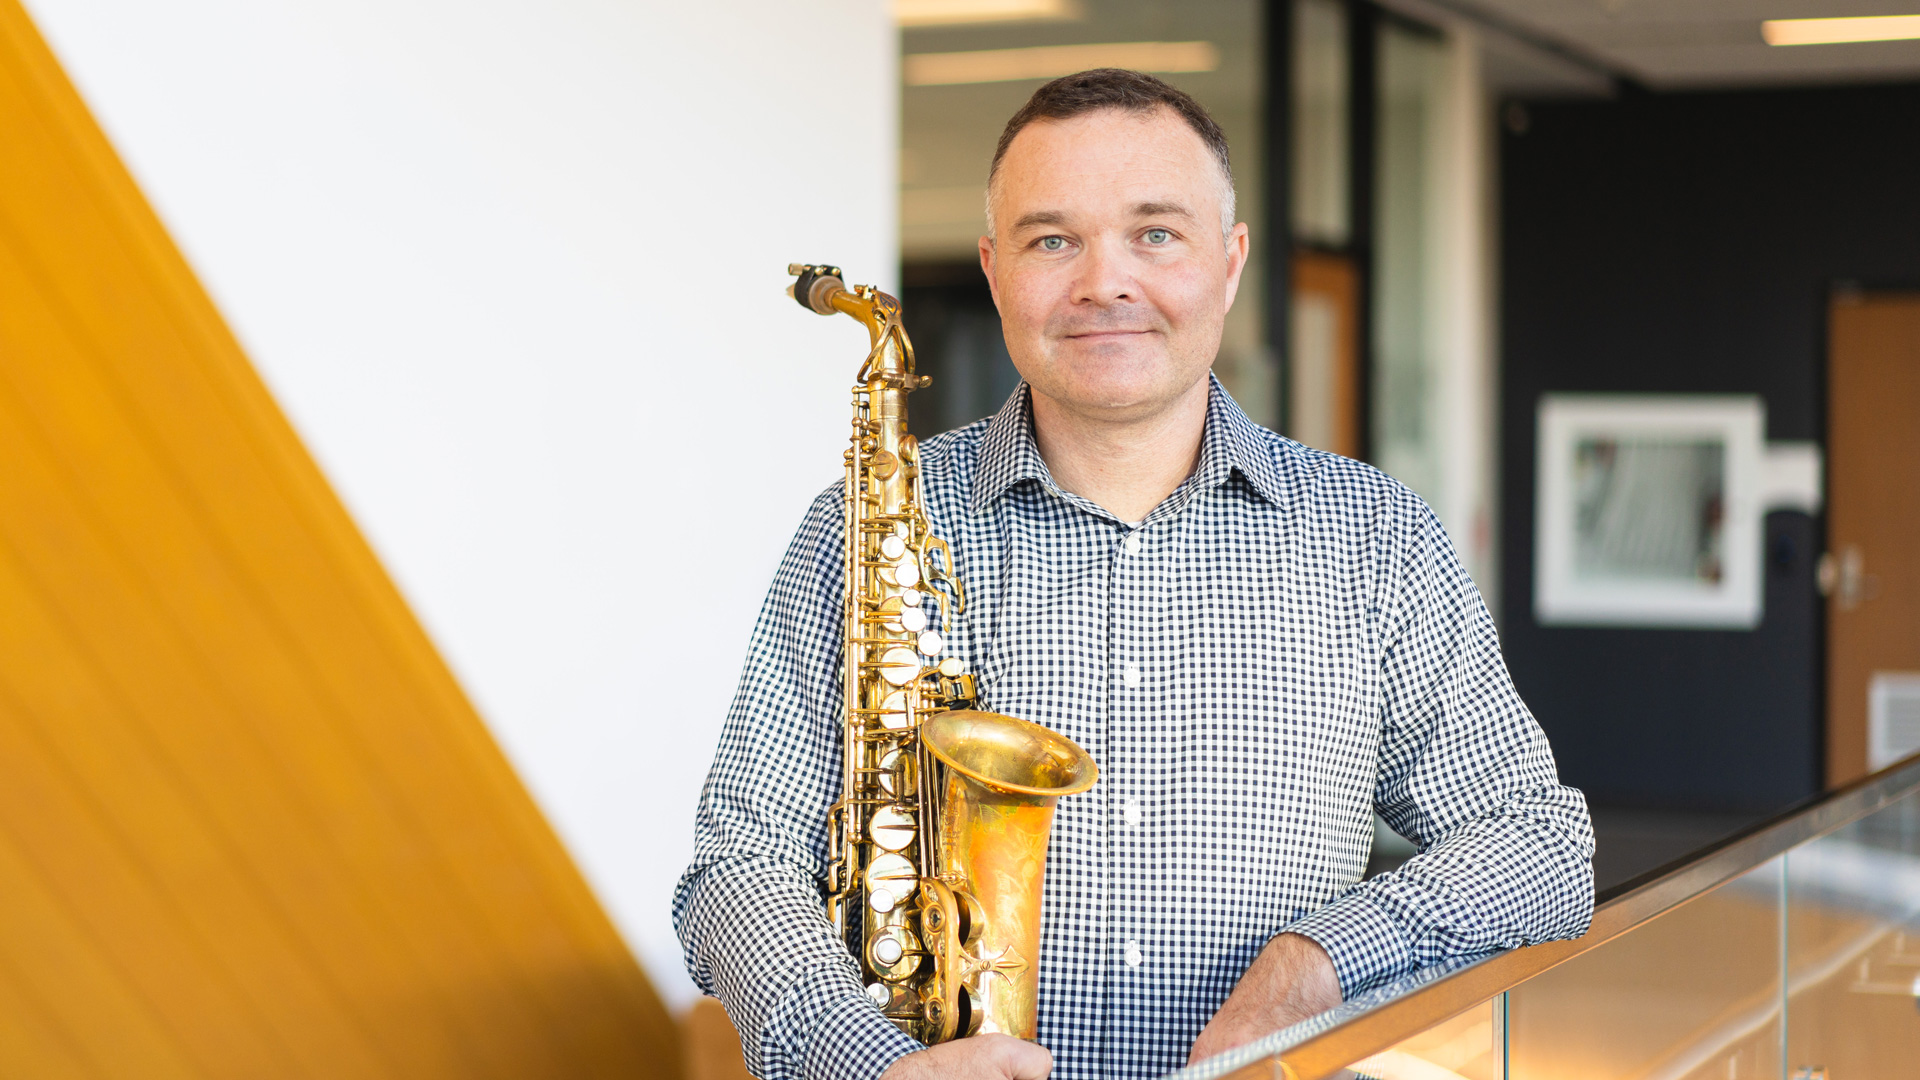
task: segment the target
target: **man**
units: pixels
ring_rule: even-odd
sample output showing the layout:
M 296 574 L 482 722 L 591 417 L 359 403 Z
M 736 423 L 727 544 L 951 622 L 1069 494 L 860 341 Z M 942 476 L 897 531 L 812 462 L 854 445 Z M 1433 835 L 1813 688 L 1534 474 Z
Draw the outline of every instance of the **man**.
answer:
M 934 531 L 950 541 L 971 603 L 948 645 L 978 673 L 984 706 L 1058 729 L 1092 753 L 1103 773 L 1094 790 L 1059 803 L 1046 878 L 1040 970 L 1040 1047 L 995 1035 L 922 1048 L 879 1016 L 821 911 L 827 805 L 839 794 L 840 494 L 837 484 L 816 502 L 777 572 L 700 807 L 695 858 L 677 893 L 675 913 L 693 978 L 728 1005 L 752 1070 L 767 1080 L 1026 1080 L 1153 1076 L 1260 1037 L 1440 957 L 1582 933 L 1592 913 L 1591 830 L 1582 796 L 1558 783 L 1548 744 L 1510 685 L 1487 612 L 1430 510 L 1405 488 L 1365 465 L 1301 446 L 1252 424 L 1208 374 L 1249 251 L 1246 225 L 1235 224 L 1225 136 L 1193 99 L 1145 74 L 1101 69 L 1049 83 L 1008 123 L 989 175 L 989 230 L 978 248 L 1023 385 L 995 417 L 923 443 L 923 482 Z M 1361 883 L 1375 810 L 1422 849 L 1398 871 Z

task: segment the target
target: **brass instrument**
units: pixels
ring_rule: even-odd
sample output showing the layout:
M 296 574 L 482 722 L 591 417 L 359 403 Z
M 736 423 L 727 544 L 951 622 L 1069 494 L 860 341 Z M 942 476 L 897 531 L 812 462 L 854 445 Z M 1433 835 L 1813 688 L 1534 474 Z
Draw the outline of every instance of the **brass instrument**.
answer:
M 1057 798 L 1087 790 L 1098 777 L 1092 758 L 1071 740 L 1028 721 L 971 709 L 976 684 L 959 657 L 946 656 L 945 635 L 966 602 L 947 543 L 932 534 L 921 491 L 917 442 L 906 430 L 906 394 L 930 381 L 916 372 L 896 299 L 867 285 L 847 288 L 838 267 L 792 264 L 790 295 L 817 314 L 845 313 L 867 326 L 871 345 L 852 390 L 852 439 L 845 456 L 844 523 L 843 781 L 841 798 L 831 806 L 827 912 L 856 958 L 869 994 L 894 1024 L 928 1044 L 990 1031 L 1031 1039 L 1036 1033 L 1041 891 L 1049 832 Z

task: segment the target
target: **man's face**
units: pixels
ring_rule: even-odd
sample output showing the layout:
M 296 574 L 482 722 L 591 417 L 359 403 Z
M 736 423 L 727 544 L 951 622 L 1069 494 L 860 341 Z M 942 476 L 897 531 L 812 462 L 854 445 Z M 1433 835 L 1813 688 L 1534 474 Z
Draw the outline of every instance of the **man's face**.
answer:
M 1213 363 L 1247 252 L 1246 226 L 1238 225 L 1222 240 L 1219 167 L 1200 137 L 1171 109 L 1141 115 L 1107 109 L 1061 121 L 1038 121 L 1019 132 L 1001 162 L 993 208 L 996 240 L 980 239 L 981 263 L 990 281 L 1012 361 L 1038 394 L 1085 418 L 1122 421 L 1154 416 L 1192 390 Z

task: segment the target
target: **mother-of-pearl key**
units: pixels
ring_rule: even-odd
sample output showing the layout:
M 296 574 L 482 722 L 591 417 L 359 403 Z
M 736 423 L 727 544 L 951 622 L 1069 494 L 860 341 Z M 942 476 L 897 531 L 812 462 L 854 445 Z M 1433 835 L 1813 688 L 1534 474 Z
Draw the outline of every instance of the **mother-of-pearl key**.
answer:
M 919 667 L 917 659 L 912 651 L 902 646 L 889 649 L 881 659 L 880 673 L 886 681 L 896 686 L 904 686 L 919 675 Z

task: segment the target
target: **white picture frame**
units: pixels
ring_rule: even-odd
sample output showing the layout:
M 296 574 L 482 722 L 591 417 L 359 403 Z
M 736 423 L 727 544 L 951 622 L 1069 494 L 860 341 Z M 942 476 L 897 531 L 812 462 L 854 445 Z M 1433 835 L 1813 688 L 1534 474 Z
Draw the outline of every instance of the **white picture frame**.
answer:
M 1534 611 L 1541 625 L 1749 629 L 1759 625 L 1763 607 L 1762 540 L 1765 408 L 1758 395 L 1622 395 L 1548 394 L 1540 398 L 1537 417 Z

